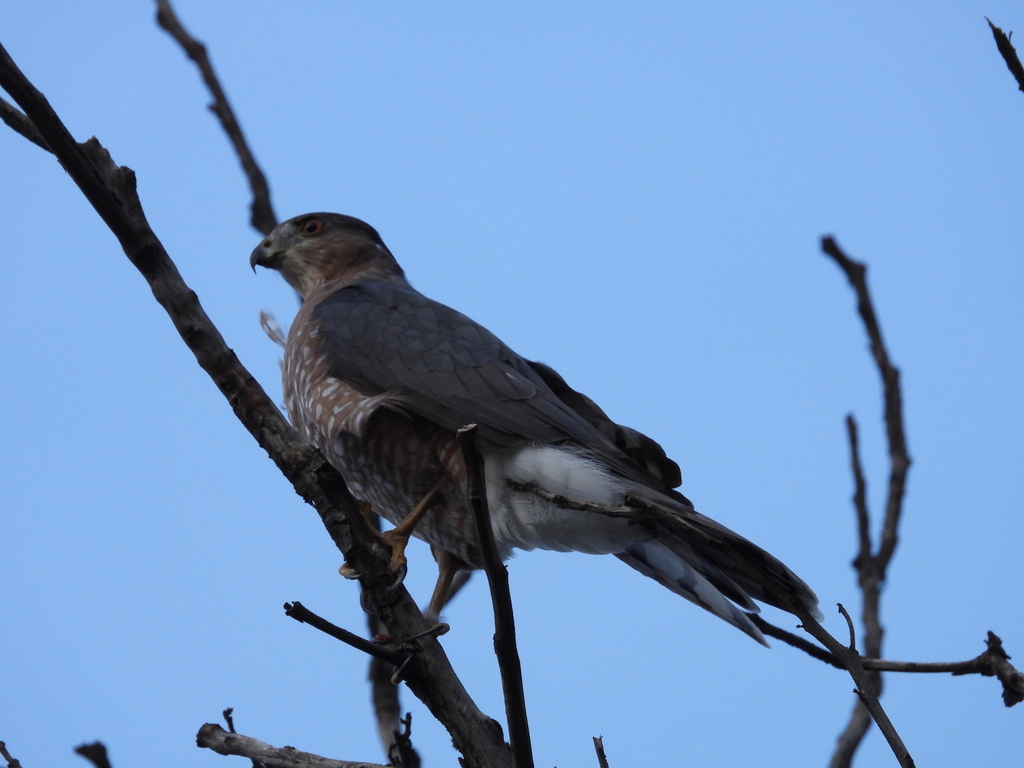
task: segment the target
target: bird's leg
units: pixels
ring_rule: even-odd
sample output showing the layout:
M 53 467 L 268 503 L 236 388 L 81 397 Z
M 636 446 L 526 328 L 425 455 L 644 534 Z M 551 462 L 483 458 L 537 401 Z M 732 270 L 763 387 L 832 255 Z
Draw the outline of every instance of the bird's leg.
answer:
M 443 480 L 437 483 L 420 501 L 413 509 L 405 519 L 394 528 L 381 534 L 382 540 L 389 545 L 392 551 L 391 567 L 393 571 L 397 571 L 405 565 L 407 561 L 404 552 L 410 538 L 417 525 L 440 494 Z
M 427 621 L 433 623 L 438 621 L 442 610 L 453 594 L 452 585 L 455 578 L 458 573 L 469 568 L 461 559 L 450 553 L 435 546 L 431 546 L 432 553 L 438 566 L 438 578 L 431 598 L 424 615 Z

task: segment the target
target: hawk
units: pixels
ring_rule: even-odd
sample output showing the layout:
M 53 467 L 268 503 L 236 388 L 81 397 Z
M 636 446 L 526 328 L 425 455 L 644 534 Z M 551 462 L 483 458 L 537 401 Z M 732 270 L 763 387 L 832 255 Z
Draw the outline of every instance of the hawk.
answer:
M 457 571 L 484 567 L 468 499 L 465 464 L 454 432 L 466 424 L 477 423 L 495 540 L 503 558 L 517 548 L 611 554 L 766 645 L 749 615 L 759 610 L 756 600 L 793 612 L 804 610 L 820 617 L 814 592 L 775 557 L 696 510 L 675 488 L 681 483 L 680 469 L 653 439 L 611 420 L 591 399 L 570 387 L 552 367 L 523 358 L 480 324 L 415 290 L 375 229 L 358 219 L 334 213 L 311 213 L 282 222 L 252 252 L 249 265 L 277 269 L 303 300 L 288 334 L 282 368 L 285 403 L 292 425 L 338 469 L 355 497 L 397 526 L 391 538 L 397 564 L 410 533 L 432 544 L 440 574 L 427 614 L 436 619 Z M 625 506 L 655 509 L 673 523 L 632 525 L 600 510 Z

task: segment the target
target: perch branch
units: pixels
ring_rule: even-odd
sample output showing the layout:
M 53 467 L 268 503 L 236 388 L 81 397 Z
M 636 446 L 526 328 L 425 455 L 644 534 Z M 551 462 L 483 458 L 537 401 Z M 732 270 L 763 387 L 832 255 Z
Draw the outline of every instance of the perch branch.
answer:
M 508 573 L 499 555 L 494 538 L 487 502 L 483 458 L 479 448 L 476 425 L 468 425 L 458 430 L 457 437 L 466 467 L 470 501 L 490 589 L 495 621 L 494 647 L 501 675 L 513 760 L 515 768 L 533 768 L 533 759 L 520 662 L 516 642 L 513 609 L 508 582 Z
M 1017 82 L 1020 90 L 1024 93 L 1024 68 L 1011 41 L 1012 31 L 1009 36 L 1003 32 L 999 27 L 996 27 L 986 16 L 986 20 L 989 25 L 996 43 L 999 52 L 1002 56 L 1008 68 Z
M 307 503 L 315 508 L 333 541 L 361 576 L 362 587 L 390 633 L 398 637 L 411 637 L 428 629 L 421 612 L 404 587 L 395 587 L 387 553 L 378 543 L 337 471 L 311 446 L 302 442 L 258 383 L 229 348 L 149 226 L 136 192 L 134 171 L 116 165 L 96 138 L 78 145 L 46 100 L 0 46 L 0 86 L 12 97 L 35 126 L 42 138 L 115 236 L 131 262 L 139 269 L 185 342 L 228 401 L 236 415 Z M 500 726 L 478 709 L 452 668 L 439 643 L 428 638 L 407 673 L 408 685 L 451 734 L 455 745 L 470 766 L 494 768 L 511 764 Z
M 214 71 L 204 44 L 192 37 L 182 25 L 168 0 L 156 0 L 157 9 L 156 22 L 179 43 L 188 57 L 196 64 L 205 83 L 213 98 L 209 108 L 217 117 L 233 146 L 248 180 L 253 196 L 250 222 L 255 229 L 265 235 L 270 233 L 278 223 L 270 199 L 269 186 L 249 147 L 224 91 Z
M 209 749 L 219 754 L 241 756 L 278 768 L 388 768 L 379 764 L 371 763 L 334 760 L 288 747 L 277 748 L 251 737 L 225 731 L 220 725 L 207 723 L 200 728 L 196 740 L 197 746 Z
M 598 761 L 599 768 L 609 768 L 609 764 L 605 752 L 603 742 L 603 737 L 593 737 L 594 746 Z

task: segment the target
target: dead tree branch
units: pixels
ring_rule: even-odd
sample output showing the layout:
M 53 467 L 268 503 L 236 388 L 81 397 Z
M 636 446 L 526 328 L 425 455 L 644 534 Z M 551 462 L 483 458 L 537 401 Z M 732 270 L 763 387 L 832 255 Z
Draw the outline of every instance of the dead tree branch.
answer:
M 7 763 L 7 768 L 22 768 L 20 761 L 13 757 L 8 750 L 4 742 L 0 740 L 0 755 Z
M 1024 93 L 1024 66 L 1021 62 L 1015 49 L 1011 42 L 1012 31 L 1007 35 L 998 27 L 996 27 L 986 16 L 986 20 L 989 25 L 996 43 L 999 52 L 1002 56 L 1008 68 L 1017 82 L 1020 90 Z
M 368 667 L 368 679 L 371 689 L 371 703 L 380 741 L 385 755 L 392 764 L 404 768 L 419 768 L 420 759 L 409 738 L 407 727 L 404 739 L 402 737 L 402 724 L 399 686 L 392 683 L 391 679 L 395 669 L 394 665 L 378 657 L 372 657 Z M 370 635 L 375 638 L 387 634 L 386 628 L 377 616 L 372 613 L 366 613 L 367 625 Z M 368 515 L 370 525 L 376 530 L 380 531 L 380 517 L 375 514 Z M 261 312 L 261 324 L 267 327 L 268 323 Z
M 1024 700 L 1024 674 L 1015 669 L 1009 662 L 1010 657 L 1003 648 L 1001 639 L 989 630 L 986 642 L 987 649 L 974 659 L 958 662 L 905 662 L 866 657 L 861 657 L 861 663 L 865 670 L 881 672 L 919 673 L 948 673 L 956 676 L 974 674 L 999 678 L 1003 687 L 1002 696 L 1006 706 L 1010 707 Z M 780 640 L 831 666 L 842 669 L 843 665 L 828 651 L 794 634 L 788 632 L 766 621 L 759 616 L 753 615 L 750 620 L 766 635 Z
M 849 673 L 856 685 L 855 692 L 887 741 L 902 768 L 914 768 L 915 764 L 906 747 L 881 704 L 872 684 L 872 677 L 865 669 L 860 656 L 854 647 L 846 647 L 827 632 L 806 610 L 801 608 L 800 613 L 802 628 L 824 645 Z
M 857 297 L 857 306 L 869 339 L 871 351 L 882 380 L 884 409 L 890 468 L 886 507 L 877 551 L 873 551 L 869 512 L 866 499 L 866 484 L 860 459 L 857 424 L 852 415 L 848 415 L 846 421 L 855 486 L 853 499 L 858 529 L 858 553 L 853 562 L 863 596 L 864 651 L 867 657 L 881 658 L 883 631 L 880 620 L 880 598 L 888 567 L 898 542 L 898 526 L 902 512 L 907 476 L 911 463 L 906 444 L 899 371 L 890 360 L 866 281 L 867 265 L 850 259 L 831 237 L 822 237 L 821 248 L 844 272 Z M 829 768 L 848 768 L 870 724 L 864 708 L 867 701 L 862 694 L 846 727 L 840 736 Z M 882 680 L 879 672 L 873 670 L 868 677 L 873 695 L 881 696 Z
M 92 743 L 82 744 L 75 748 L 74 752 L 88 760 L 96 768 L 111 768 L 106 746 L 101 742 L 97 741 Z
M 609 764 L 605 752 L 603 742 L 603 737 L 593 737 L 594 746 L 598 761 L 599 768 L 609 768 Z
M 22 73 L 0 45 L 0 86 L 13 98 L 120 243 L 126 255 L 147 280 L 158 302 L 165 308 L 180 335 L 229 402 L 236 415 L 290 481 L 298 494 L 316 509 L 333 541 L 359 573 L 363 588 L 391 635 L 408 638 L 428 630 L 422 615 L 404 586 L 396 588 L 388 557 L 363 518 L 341 477 L 314 448 L 302 442 L 263 390 L 229 348 L 149 226 L 136 192 L 135 177 L 130 168 L 117 166 L 95 138 L 78 145 L 45 98 Z M 429 638 L 406 673 L 409 687 L 448 730 L 455 745 L 470 766 L 507 766 L 511 760 L 499 725 L 476 707 L 452 668 L 440 644 Z
M 49 147 L 38 133 L 31 121 L 25 115 L 4 99 L 0 98 L 0 119 L 13 130 L 44 150 L 49 151 Z
M 456 433 L 466 467 L 470 501 L 482 552 L 491 595 L 495 621 L 494 647 L 501 675 L 513 760 L 515 768 L 533 768 L 533 759 L 520 661 L 516 644 L 513 608 L 509 589 L 507 569 L 502 562 L 494 539 L 487 502 L 483 458 L 478 445 L 476 424 L 463 427 Z
M 219 754 L 241 756 L 278 768 L 388 768 L 379 764 L 371 763 L 334 760 L 310 753 L 300 751 L 292 747 L 277 748 L 251 737 L 225 731 L 220 725 L 207 723 L 200 728 L 196 738 L 197 746 L 209 749 Z
M 305 623 L 365 653 L 395 666 L 401 666 L 407 661 L 408 655 L 399 653 L 365 639 L 331 623 L 309 610 L 299 602 L 284 603 L 285 614 L 301 623 Z
M 233 707 L 229 707 L 222 711 L 222 716 L 228 726 L 228 729 L 231 734 L 237 734 L 233 719 Z M 263 763 L 255 759 L 251 759 L 252 768 L 266 768 Z
M 222 87 L 214 71 L 204 44 L 198 41 L 187 32 L 174 12 L 169 0 L 156 0 L 157 9 L 156 22 L 179 43 L 188 57 L 196 64 L 205 83 L 213 98 L 209 108 L 217 117 L 233 146 L 248 180 L 253 195 L 250 224 L 258 231 L 265 235 L 269 234 L 278 223 L 270 199 L 269 186 L 246 141 L 243 133 Z

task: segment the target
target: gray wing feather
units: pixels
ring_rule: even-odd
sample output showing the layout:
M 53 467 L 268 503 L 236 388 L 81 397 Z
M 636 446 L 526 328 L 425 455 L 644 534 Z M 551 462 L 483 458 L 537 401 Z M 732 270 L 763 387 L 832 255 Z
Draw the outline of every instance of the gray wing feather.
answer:
M 529 363 L 483 327 L 449 307 L 429 299 L 407 285 L 369 282 L 357 282 L 332 294 L 315 309 L 312 317 L 318 325 L 321 344 L 329 356 L 332 373 L 369 396 L 389 391 L 397 394 L 408 409 L 453 431 L 468 423 L 478 423 L 483 444 L 507 448 L 526 442 L 549 443 L 572 440 L 598 452 L 607 461 L 629 475 L 636 474 L 627 461 L 610 441 L 556 396 Z

